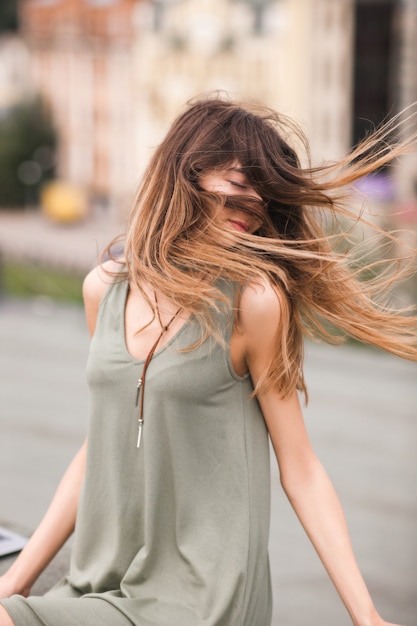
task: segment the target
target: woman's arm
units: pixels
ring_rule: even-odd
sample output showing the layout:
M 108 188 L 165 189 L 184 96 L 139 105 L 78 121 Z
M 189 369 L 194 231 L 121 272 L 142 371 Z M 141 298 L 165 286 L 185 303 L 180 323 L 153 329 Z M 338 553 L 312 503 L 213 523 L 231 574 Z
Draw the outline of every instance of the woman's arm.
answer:
M 355 626 L 389 626 L 377 613 L 355 559 L 344 514 L 336 493 L 324 469 L 312 449 L 304 423 L 296 392 L 284 400 L 274 388 L 258 396 L 278 461 L 282 485 L 295 511 L 326 569 L 348 611 Z M 280 313 L 279 298 L 268 284 L 261 287 L 247 287 L 242 297 L 239 325 L 248 368 L 255 385 L 269 363 L 272 343 L 276 335 Z
M 7 597 L 16 593 L 28 596 L 31 587 L 38 577 L 72 533 L 74 528 L 80 490 L 84 475 L 86 443 L 85 441 L 82 447 L 74 458 L 64 475 L 59 485 L 45 516 L 25 547 L 4 576 L 0 577 L 0 597 Z
M 85 441 L 63 476 L 51 503 L 42 521 L 23 550 L 6 573 L 0 579 L 0 599 L 16 593 L 28 595 L 34 582 L 72 533 L 74 529 L 80 493 L 85 471 L 86 443 Z M 83 293 L 87 323 L 90 335 L 94 334 L 100 301 L 108 285 L 109 280 L 100 268 L 96 268 L 86 277 L 83 287 Z

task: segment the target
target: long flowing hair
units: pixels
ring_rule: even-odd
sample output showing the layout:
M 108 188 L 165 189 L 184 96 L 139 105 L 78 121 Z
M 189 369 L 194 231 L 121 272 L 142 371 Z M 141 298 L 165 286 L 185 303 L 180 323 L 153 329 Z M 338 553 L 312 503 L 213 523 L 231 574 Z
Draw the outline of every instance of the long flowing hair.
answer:
M 366 220 L 348 206 L 351 183 L 383 166 L 412 146 L 415 138 L 400 144 L 390 141 L 397 125 L 395 120 L 376 131 L 339 162 L 318 167 L 302 166 L 294 145 L 308 156 L 308 144 L 301 130 L 290 120 L 265 107 L 243 105 L 215 96 L 192 101 L 173 124 L 149 163 L 128 221 L 125 239 L 126 276 L 144 293 L 143 282 L 194 315 L 201 323 L 201 342 L 216 332 L 213 311 L 228 304 L 216 281 L 221 278 L 230 279 L 242 287 L 268 279 L 280 298 L 281 312 L 274 356 L 255 389 L 255 393 L 275 385 L 284 397 L 297 388 L 306 393 L 303 371 L 303 337 L 320 338 L 331 343 L 340 343 L 347 335 L 405 358 L 417 360 L 417 315 L 394 309 L 385 296 L 404 268 L 389 272 L 386 268 L 377 276 L 363 280 L 364 269 L 369 274 L 374 268 L 373 261 L 360 268 L 352 264 L 348 244 L 350 229 L 342 233 L 331 228 L 332 223 L 340 224 L 340 217 L 356 222 Z M 198 182 L 204 173 L 223 169 L 238 161 L 249 183 L 262 198 L 262 202 L 243 196 L 232 196 L 204 191 Z M 219 206 L 232 206 L 255 215 L 261 224 L 254 234 L 227 232 L 214 217 Z M 238 324 L 238 302 L 233 305 Z M 369 225 L 380 235 L 379 226 Z M 393 243 L 395 233 L 386 235 Z

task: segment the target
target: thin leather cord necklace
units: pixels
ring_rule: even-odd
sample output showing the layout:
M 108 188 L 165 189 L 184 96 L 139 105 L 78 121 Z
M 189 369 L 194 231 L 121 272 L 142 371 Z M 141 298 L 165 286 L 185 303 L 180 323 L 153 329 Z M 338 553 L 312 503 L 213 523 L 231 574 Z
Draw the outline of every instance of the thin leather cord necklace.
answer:
M 137 385 L 136 406 L 138 406 L 140 394 L 140 404 L 138 422 L 138 429 L 137 448 L 139 448 L 141 443 L 142 431 L 144 420 L 144 398 L 146 374 L 149 365 L 157 347 L 162 337 L 168 330 L 171 324 L 176 318 L 183 307 L 179 307 L 178 309 L 166 325 L 163 324 L 161 318 L 156 293 L 154 290 L 155 306 L 159 323 L 161 327 L 161 332 L 146 357 L 141 376 L 138 380 Z

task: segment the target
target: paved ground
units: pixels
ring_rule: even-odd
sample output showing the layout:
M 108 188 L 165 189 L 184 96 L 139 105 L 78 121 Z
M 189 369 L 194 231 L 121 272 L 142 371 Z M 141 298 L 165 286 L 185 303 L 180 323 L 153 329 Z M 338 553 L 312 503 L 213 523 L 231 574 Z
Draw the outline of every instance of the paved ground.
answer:
M 58 224 L 46 219 L 39 211 L 32 209 L 25 211 L 0 211 L 0 261 L 2 256 L 10 260 L 24 261 L 65 271 L 75 272 L 83 274 L 96 265 L 101 252 L 104 248 L 115 236 L 119 235 L 122 229 L 121 222 L 105 212 L 94 214 L 84 221 L 71 224 Z
M 379 608 L 388 619 L 409 626 L 417 626 L 417 407 L 417 366 L 366 349 L 313 346 L 308 350 L 307 369 L 311 398 L 306 420 L 316 449 L 333 479 L 345 508 L 359 562 Z M 0 307 L 0 519 L 29 528 L 35 527 L 46 507 L 62 472 L 83 438 L 89 401 L 83 377 L 88 341 L 81 309 L 58 306 L 38 298 L 30 302 L 2 301 Z M 277 472 L 273 465 L 273 493 L 270 549 L 275 599 L 274 626 L 348 626 L 350 622 L 324 571 L 280 489 Z

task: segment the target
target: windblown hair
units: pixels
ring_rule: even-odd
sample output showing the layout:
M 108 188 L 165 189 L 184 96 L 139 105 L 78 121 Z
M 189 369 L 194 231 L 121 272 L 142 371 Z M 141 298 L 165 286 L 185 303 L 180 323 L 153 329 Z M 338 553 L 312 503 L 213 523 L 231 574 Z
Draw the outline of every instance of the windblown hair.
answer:
M 394 309 L 381 299 L 401 271 L 386 272 L 365 282 L 361 279 L 362 270 L 352 266 L 349 251 L 339 249 L 346 235 L 329 232 L 329 224 L 337 218 L 366 221 L 347 208 L 349 187 L 356 180 L 388 163 L 413 145 L 413 138 L 405 144 L 388 142 L 397 124 L 395 120 L 375 132 L 338 163 L 315 168 L 302 166 L 291 143 L 296 140 L 308 155 L 308 146 L 303 134 L 291 121 L 264 107 L 248 107 L 217 97 L 210 97 L 192 102 L 174 122 L 165 138 L 156 150 L 146 172 L 127 226 L 125 249 L 128 278 L 142 290 L 142 280 L 186 310 L 192 311 L 202 326 L 201 342 L 215 332 L 213 311 L 225 305 L 225 298 L 216 285 L 216 279 L 227 278 L 242 286 L 268 279 L 278 294 L 282 310 L 274 357 L 254 392 L 276 386 L 284 397 L 297 388 L 306 393 L 303 371 L 303 335 L 339 344 L 347 335 L 403 357 L 417 361 L 417 317 Z M 262 198 L 262 202 L 243 196 L 230 196 L 204 191 L 199 184 L 200 177 L 209 171 L 221 170 L 238 161 L 249 183 Z M 254 234 L 228 232 L 212 217 L 219 206 L 234 206 L 255 216 L 262 224 Z M 238 303 L 235 303 L 235 319 L 238 324 Z M 370 262 L 365 270 L 373 269 Z

